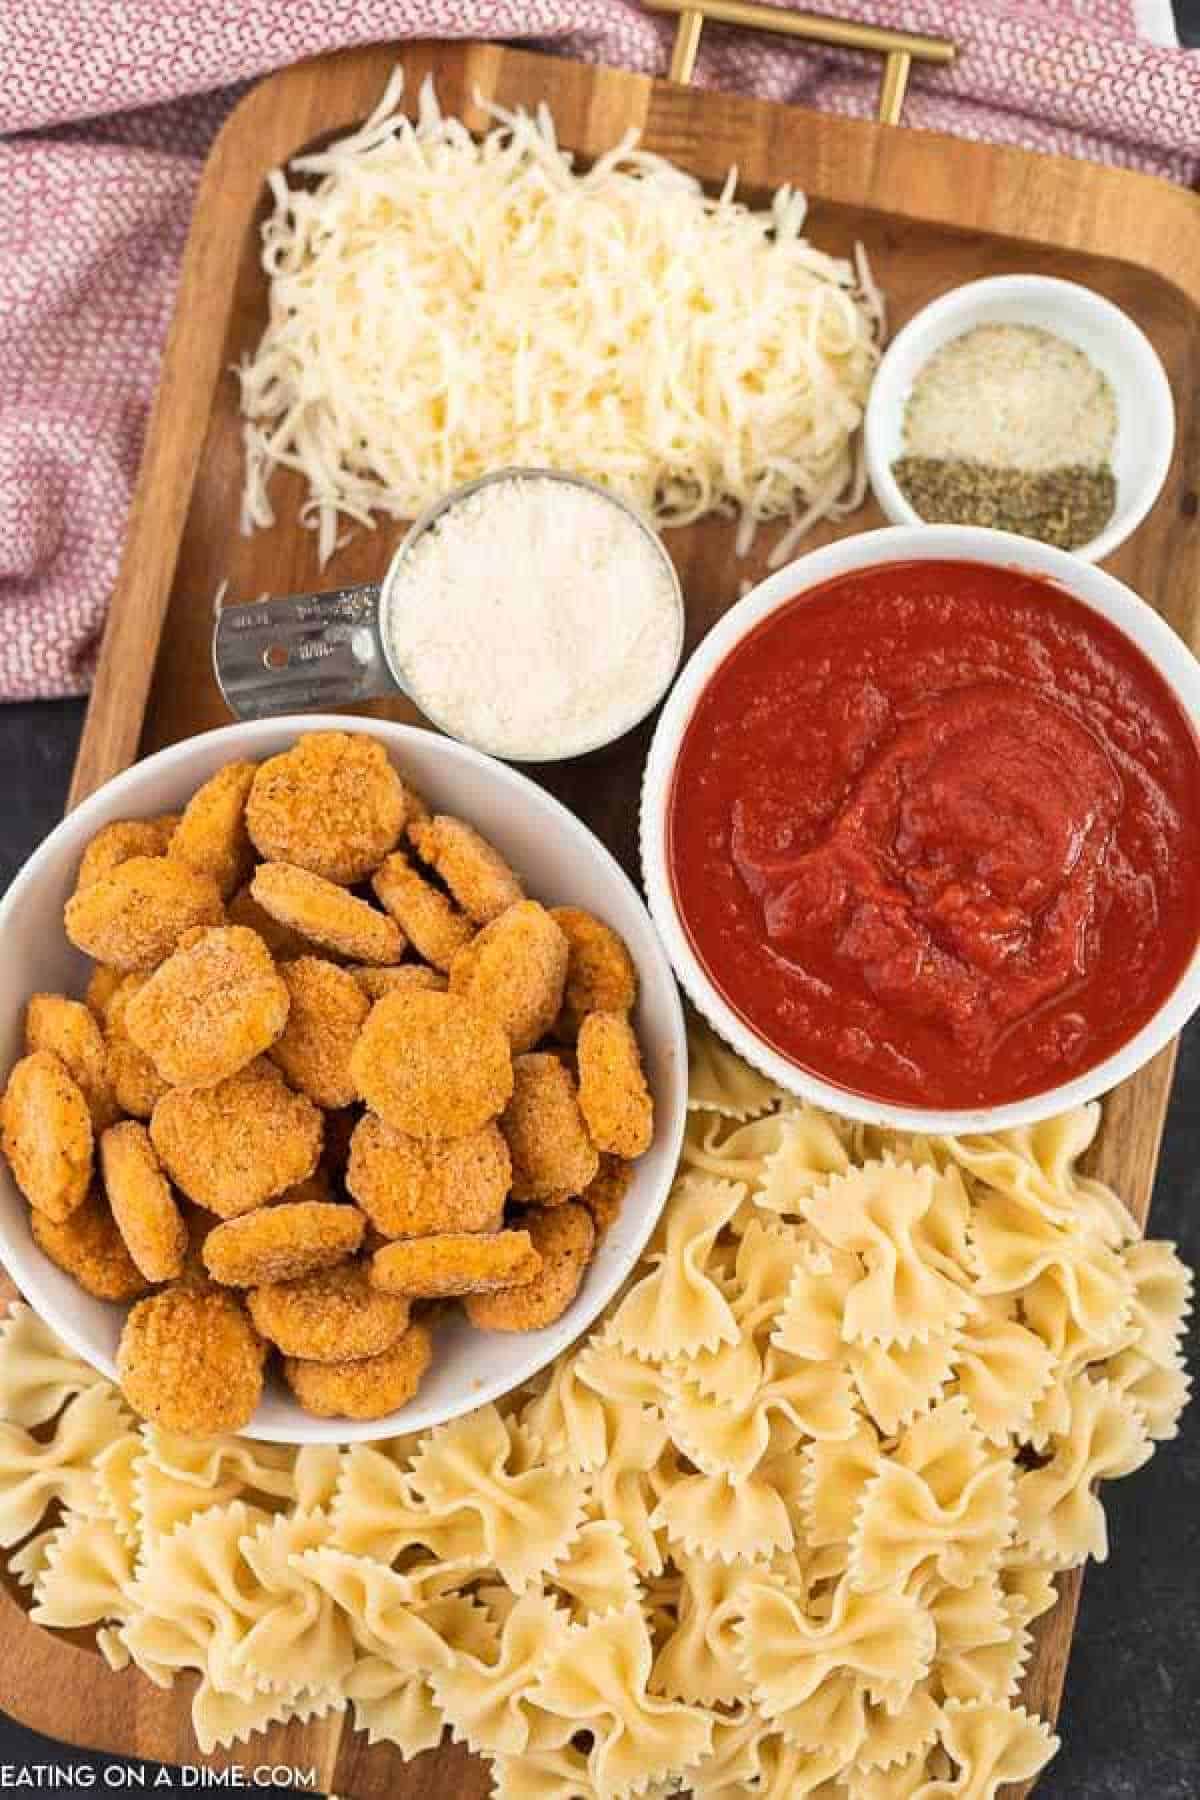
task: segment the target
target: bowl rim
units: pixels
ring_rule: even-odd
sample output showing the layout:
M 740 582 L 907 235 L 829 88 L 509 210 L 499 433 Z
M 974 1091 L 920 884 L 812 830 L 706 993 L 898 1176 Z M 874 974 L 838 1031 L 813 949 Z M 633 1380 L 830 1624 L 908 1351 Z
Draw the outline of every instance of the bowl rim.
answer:
M 1154 665 L 1200 734 L 1200 663 L 1162 617 L 1115 576 L 1066 552 L 1016 535 L 977 527 L 924 525 L 883 527 L 840 539 L 807 553 L 763 580 L 721 618 L 685 664 L 658 722 L 645 767 L 639 822 L 643 878 L 651 913 L 685 993 L 713 1028 L 738 1054 L 785 1091 L 839 1115 L 908 1132 L 942 1134 L 990 1132 L 1033 1124 L 1095 1099 L 1137 1071 L 1173 1038 L 1200 1004 L 1200 941 L 1184 974 L 1151 1018 L 1111 1056 L 1066 1082 L 1016 1101 L 974 1108 L 925 1108 L 874 1099 L 820 1078 L 776 1051 L 722 998 L 693 949 L 675 902 L 667 851 L 667 815 L 674 772 L 683 736 L 709 679 L 729 654 L 758 624 L 805 591 L 853 570 L 894 562 L 954 559 L 1022 569 L 1056 582 L 1075 599 L 1112 622 Z
M 656 1093 L 656 1112 L 667 1135 L 657 1146 L 662 1157 L 661 1193 L 651 1199 L 636 1229 L 624 1236 L 612 1269 L 580 1308 L 580 1294 L 558 1321 L 529 1336 L 534 1353 L 520 1374 L 504 1374 L 464 1386 L 460 1402 L 442 1411 L 438 1419 L 407 1426 L 402 1408 L 379 1419 L 322 1418 L 305 1412 L 286 1394 L 287 1418 L 278 1424 L 249 1421 L 236 1435 L 255 1440 L 298 1444 L 368 1442 L 431 1428 L 501 1398 L 534 1377 L 587 1331 L 619 1292 L 639 1260 L 665 1206 L 679 1160 L 687 1116 L 687 1050 L 685 1020 L 677 983 L 659 933 L 634 882 L 600 838 L 550 791 L 507 763 L 425 727 L 355 715 L 303 713 L 233 723 L 180 740 L 130 765 L 69 811 L 24 863 L 0 901 L 0 938 L 29 893 L 50 868 L 121 812 L 152 776 L 216 750 L 256 755 L 254 742 L 330 730 L 369 734 L 384 742 L 392 755 L 402 756 L 406 744 L 434 745 L 449 764 L 482 766 L 521 804 L 536 796 L 565 833 L 564 855 L 591 856 L 646 917 L 647 941 L 658 966 L 669 1031 L 663 1059 L 668 1072 L 667 1091 Z M 40 1265 L 43 1259 L 32 1238 L 0 1226 L 0 1260 L 29 1306 L 74 1353 L 113 1382 L 117 1380 L 115 1361 L 99 1350 L 74 1309 L 62 1307 L 43 1285 Z M 259 747 L 259 757 L 279 752 Z
M 976 316 L 996 300 L 1028 298 L 1047 293 L 1063 301 L 1065 311 L 1089 316 L 1124 346 L 1124 353 L 1136 369 L 1139 385 L 1149 394 L 1168 428 L 1153 435 L 1146 458 L 1146 471 L 1129 505 L 1115 512 L 1101 532 L 1069 553 L 1087 562 L 1099 562 L 1113 553 L 1142 523 L 1159 497 L 1169 472 L 1177 429 L 1173 393 L 1160 357 L 1144 331 L 1121 307 L 1088 287 L 1062 278 L 1030 273 L 986 277 L 948 289 L 921 308 L 890 340 L 875 372 L 864 413 L 863 444 L 870 487 L 880 507 L 893 525 L 928 526 L 902 493 L 880 442 L 885 420 L 893 419 L 903 397 L 896 369 L 930 337 L 937 338 L 919 359 L 918 368 L 947 340 L 969 329 Z M 943 328 L 951 323 L 954 328 L 943 336 Z

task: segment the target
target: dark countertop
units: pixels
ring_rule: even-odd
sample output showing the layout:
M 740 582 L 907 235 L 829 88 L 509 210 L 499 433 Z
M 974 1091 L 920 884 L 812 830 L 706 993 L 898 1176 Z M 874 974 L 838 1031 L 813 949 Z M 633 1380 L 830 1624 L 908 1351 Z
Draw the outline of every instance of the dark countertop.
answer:
M 1047 1800 L 1196 1800 L 1200 1793 L 1200 1649 L 1195 1624 L 1200 1562 L 1200 1410 L 1186 1414 L 1182 1434 L 1136 1476 L 1104 1487 L 1112 1544 L 1110 1562 L 1088 1572 L 1061 1723 L 1065 1746 L 1038 1788 Z M 4 798 L 0 812 L 0 889 L 5 885 L 62 812 L 83 710 L 82 701 L 0 706 L 0 768 L 4 774 Z M 1154 1198 L 1152 1230 L 1173 1239 L 1192 1266 L 1200 1266 L 1200 1026 L 1198 1020 L 1185 1036 Z M 89 1760 L 25 1731 L 0 1714 L 0 1786 L 13 1783 L 4 1767 Z

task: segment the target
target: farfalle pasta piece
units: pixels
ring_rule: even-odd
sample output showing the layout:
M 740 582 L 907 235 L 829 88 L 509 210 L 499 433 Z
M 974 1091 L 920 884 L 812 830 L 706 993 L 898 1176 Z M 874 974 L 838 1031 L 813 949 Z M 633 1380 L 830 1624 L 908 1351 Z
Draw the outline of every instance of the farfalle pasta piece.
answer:
M 570 1601 L 574 1618 L 584 1618 L 637 1602 L 640 1596 L 640 1585 L 630 1549 L 620 1525 L 612 1518 L 598 1518 L 585 1523 L 564 1555 L 547 1574 L 547 1582 Z
M 611 1800 L 643 1792 L 648 1784 L 692 1769 L 711 1749 L 712 1723 L 704 1710 L 655 1695 L 648 1689 L 654 1652 L 641 1608 L 630 1606 L 571 1628 L 531 1698 L 544 1710 L 592 1733 L 595 1741 L 588 1760 L 590 1777 L 597 1791 Z
M 996 1190 L 1067 1227 L 1081 1226 L 1097 1232 L 1112 1248 L 1141 1235 L 1130 1212 L 1106 1184 L 1080 1174 L 1076 1164 L 1095 1138 L 1102 1112 L 1095 1101 L 1029 1126 L 988 1134 L 932 1139 L 933 1152 L 940 1158 L 949 1157 L 983 1185 Z
M 686 1128 L 681 1158 L 681 1168 L 713 1178 L 745 1185 L 756 1196 L 765 1181 L 770 1157 L 784 1142 L 789 1131 L 788 1114 L 772 1112 L 760 1117 L 737 1123 L 710 1113 L 692 1113 Z
M 773 1415 L 789 1420 L 803 1435 L 824 1440 L 845 1440 L 853 1435 L 856 1422 L 850 1378 L 846 1370 L 793 1357 L 773 1346 L 766 1351 L 759 1382 L 751 1395 L 739 1404 L 730 1405 L 697 1389 L 684 1374 L 675 1378 L 668 1411 L 674 1440 L 686 1457 L 707 1475 L 727 1474 L 736 1480 L 748 1475 L 768 1450 Z
M 11 1554 L 7 1561 L 8 1569 L 21 1586 L 32 1589 L 45 1566 L 56 1535 L 62 1528 L 61 1524 L 57 1524 L 29 1537 Z
M 657 1652 L 651 1676 L 652 1689 L 669 1697 L 706 1706 L 731 1705 L 746 1697 L 746 1681 L 738 1661 L 737 1623 L 741 1616 L 740 1594 L 748 1575 L 743 1568 L 717 1560 L 679 1555 L 676 1559 L 682 1576 L 677 1618 Z
M 855 1754 L 852 1776 L 879 1773 L 925 1759 L 926 1754 L 937 1738 L 942 1716 L 938 1703 L 926 1688 L 915 1688 L 907 1696 L 902 1706 L 894 1710 L 879 1702 L 869 1701 L 865 1709 L 866 1729 Z
M 586 1494 L 583 1477 L 535 1464 L 522 1469 L 510 1466 L 526 1449 L 495 1407 L 485 1406 L 430 1432 L 415 1455 L 407 1479 L 411 1491 L 434 1515 L 469 1521 L 476 1531 L 476 1549 L 493 1563 L 509 1586 L 518 1592 L 535 1580 L 563 1554 L 581 1525 Z
M 149 1546 L 136 1574 L 133 1588 L 134 1608 L 123 1629 L 124 1642 L 137 1666 L 159 1685 L 168 1685 L 176 1671 L 195 1668 L 220 1693 L 248 1700 L 261 1691 L 259 1683 L 235 1661 L 236 1650 L 257 1616 L 258 1600 L 242 1559 L 241 1540 L 259 1524 L 268 1522 L 268 1515 L 239 1501 L 208 1507 Z
M 961 1398 L 947 1400 L 911 1424 L 865 1489 L 851 1541 L 850 1568 L 856 1582 L 874 1591 L 906 1582 L 918 1574 L 935 1572 L 944 1582 L 963 1587 L 995 1563 L 1013 1530 L 1013 1466 L 1009 1456 L 990 1453 Z
M 133 1505 L 139 1542 L 144 1550 L 210 1508 L 226 1506 L 239 1498 L 243 1492 L 242 1482 L 231 1476 L 210 1489 L 162 1469 L 144 1454 L 133 1461 L 130 1472 Z
M 30 1616 L 40 1625 L 56 1629 L 72 1629 L 127 1619 L 133 1606 L 134 1551 L 109 1520 L 72 1512 L 50 1542 L 35 1582 Z
M 1134 1287 L 1121 1255 L 1093 1233 L 1075 1226 L 1058 1226 L 1051 1217 L 1005 1194 L 985 1190 L 978 1195 L 972 1217 L 972 1253 L 977 1271 L 977 1290 L 981 1296 L 1020 1294 L 1026 1320 L 1061 1360 L 1073 1355 L 1080 1341 L 1092 1345 L 1113 1344 L 1129 1317 Z
M 799 1460 L 801 1467 L 802 1514 L 806 1539 L 813 1549 L 847 1543 L 867 1487 L 882 1465 L 879 1435 L 869 1420 L 862 1420 L 851 1437 L 841 1442 L 808 1444 Z
M 332 1503 L 340 1476 L 342 1455 L 338 1446 L 330 1444 L 312 1443 L 297 1447 L 292 1472 L 294 1488 L 294 1502 L 297 1509 L 306 1511 L 329 1508 Z
M 1136 1347 L 1129 1347 L 1097 1366 L 1097 1375 L 1134 1405 L 1141 1417 L 1148 1436 L 1157 1442 L 1169 1441 L 1178 1434 L 1181 1416 L 1190 1394 L 1190 1378 L 1181 1360 L 1163 1365 L 1153 1360 Z
M 1090 1558 L 1107 1560 L 1108 1542 L 1104 1506 L 1093 1488 L 1098 1481 L 1131 1474 L 1145 1463 L 1154 1450 L 1136 1406 L 1107 1383 L 1080 1375 L 1068 1386 L 1069 1423 L 1063 1435 L 1053 1441 L 1054 1455 L 1044 1466 L 1021 1474 L 1016 1486 L 1018 1536 L 1055 1567 L 1068 1567 Z
M 520 1420 L 549 1466 L 576 1473 L 595 1469 L 603 1464 L 610 1439 L 609 1408 L 604 1398 L 580 1379 L 579 1356 L 566 1356 L 553 1366 L 544 1387 L 523 1409 Z
M 688 1109 L 712 1112 L 731 1118 L 747 1119 L 767 1111 L 782 1097 L 781 1090 L 765 1076 L 753 1069 L 722 1042 L 707 1024 L 689 1009 L 686 1022 L 689 1058 Z
M 639 1573 L 658 1573 L 663 1560 L 654 1520 L 658 1500 L 667 1485 L 664 1469 L 670 1446 L 669 1427 L 654 1408 L 621 1408 L 616 1419 L 616 1433 L 604 1465 L 592 1475 L 592 1494 L 603 1515 L 620 1525 Z
M 42 1424 L 53 1417 L 70 1398 L 86 1389 L 106 1384 L 101 1374 L 66 1349 L 27 1304 L 12 1302 L 0 1331 L 0 1419 L 26 1428 Z
M 1192 1271 L 1179 1259 L 1173 1244 L 1160 1240 L 1143 1240 L 1127 1246 L 1122 1257 L 1133 1284 L 1129 1324 L 1132 1340 L 1142 1355 L 1163 1368 L 1173 1368 L 1178 1362 L 1185 1325 L 1190 1312 L 1193 1287 Z
M 958 1771 L 951 1780 L 934 1780 L 917 1790 L 918 1800 L 993 1800 L 1007 1784 L 1027 1781 L 1039 1773 L 1057 1751 L 1060 1742 L 1044 1722 L 998 1701 L 946 1702 L 939 1739 Z
M 94 1462 L 107 1446 L 128 1431 L 131 1421 L 113 1390 L 106 1382 L 84 1389 L 67 1402 L 47 1439 L 39 1441 L 18 1425 L 0 1423 L 0 1546 L 13 1546 L 33 1530 L 55 1500 L 78 1512 L 94 1512 L 98 1504 Z
M 835 1178 L 801 1203 L 804 1217 L 828 1244 L 859 1256 L 863 1275 L 850 1288 L 843 1306 L 842 1335 L 851 1341 L 907 1345 L 948 1331 L 963 1319 L 972 1306 L 963 1275 L 961 1285 L 924 1257 L 920 1241 L 921 1220 L 937 1208 L 939 1184 L 958 1181 L 955 1175 L 881 1160 Z
M 1015 1320 L 985 1307 L 964 1323 L 954 1355 L 954 1372 L 958 1388 L 985 1440 L 1002 1446 L 1012 1434 L 1020 1436 L 1032 1418 L 1036 1406 L 1054 1379 L 1056 1359 L 1053 1352 L 1038 1335 Z
M 915 1599 L 896 1591 L 865 1594 L 844 1577 L 836 1586 L 827 1617 L 812 1617 L 791 1592 L 760 1581 L 746 1587 L 739 1626 L 740 1661 L 758 1710 L 790 1740 L 804 1749 L 835 1748 L 847 1762 L 855 1756 L 866 1734 L 866 1702 L 872 1699 L 898 1706 L 927 1675 L 937 1646 L 933 1623 Z
M 630 1352 L 650 1360 L 692 1355 L 738 1339 L 737 1325 L 726 1297 L 706 1267 L 717 1235 L 738 1208 L 746 1192 L 741 1186 L 688 1174 L 674 1186 L 655 1248 L 650 1254 L 651 1269 L 628 1293 L 612 1319 L 616 1341 Z
M 257 1687 L 297 1694 L 307 1688 L 338 1691 L 355 1660 L 351 1627 L 330 1595 L 310 1577 L 303 1554 L 328 1543 L 330 1526 L 327 1514 L 294 1512 L 258 1524 L 240 1540 L 241 1557 L 255 1587 L 254 1617 L 231 1655 L 234 1668 L 249 1673 Z
M 733 1263 L 724 1280 L 738 1332 L 737 1340 L 664 1365 L 664 1377 L 674 1411 L 681 1380 L 700 1394 L 739 1409 L 751 1407 L 765 1377 L 765 1356 L 773 1329 L 787 1299 L 795 1264 L 809 1249 L 804 1239 L 792 1228 L 757 1216 L 747 1222 L 734 1250 Z
M 939 1399 L 951 1377 L 961 1334 L 956 1327 L 946 1334 L 908 1345 L 852 1344 L 846 1347 L 849 1370 L 861 1406 L 884 1436 L 893 1436 Z
M 346 1450 L 331 1505 L 332 1541 L 339 1548 L 389 1564 L 404 1552 L 423 1547 L 449 1562 L 484 1562 L 478 1519 L 467 1513 L 434 1512 L 416 1499 L 399 1464 L 383 1450 L 364 1444 L 353 1444 Z
M 807 1104 L 794 1102 L 778 1115 L 778 1142 L 769 1148 L 758 1184 L 757 1204 L 769 1213 L 798 1219 L 802 1213 L 801 1202 L 824 1185 L 830 1177 L 847 1173 L 851 1165 L 845 1145 L 830 1116 Z
M 142 1540 L 142 1527 L 138 1496 L 138 1478 L 141 1465 L 146 1453 L 144 1439 L 140 1431 L 130 1431 L 110 1443 L 94 1460 L 97 1508 L 127 1543 L 138 1549 Z
M 969 1700 L 1005 1700 L 1015 1697 L 1032 1645 L 1021 1606 L 1010 1604 L 997 1572 L 983 1575 L 967 1586 L 933 1585 L 922 1597 L 934 1621 L 937 1634 L 937 1651 L 931 1679 L 940 1699 Z
M 543 1673 L 562 1652 L 570 1622 L 550 1597 L 533 1591 L 523 1594 L 507 1614 L 492 1654 L 482 1658 L 459 1649 L 449 1665 L 434 1670 L 429 1681 L 433 1696 L 453 1735 L 478 1754 L 514 1756 L 529 1748 L 536 1701 L 533 1694 Z
M 266 1497 L 289 1500 L 295 1497 L 294 1469 L 298 1452 L 295 1446 L 262 1443 L 238 1437 L 192 1438 L 151 1426 L 146 1427 L 143 1434 L 148 1462 L 177 1480 L 205 1489 L 213 1489 L 235 1479 L 242 1488 Z
M 229 1748 L 276 1724 L 310 1722 L 344 1705 L 340 1694 L 307 1690 L 298 1694 L 270 1691 L 247 1694 L 234 1694 L 218 1688 L 207 1678 L 200 1682 L 192 1701 L 192 1722 L 198 1745 L 203 1754 L 209 1755 L 218 1748 Z
M 774 1483 L 758 1471 L 737 1481 L 725 1474 L 683 1474 L 667 1486 L 650 1521 L 652 1526 L 663 1526 L 672 1545 L 687 1555 L 727 1561 L 757 1562 L 792 1547 L 796 1535 L 787 1505 Z

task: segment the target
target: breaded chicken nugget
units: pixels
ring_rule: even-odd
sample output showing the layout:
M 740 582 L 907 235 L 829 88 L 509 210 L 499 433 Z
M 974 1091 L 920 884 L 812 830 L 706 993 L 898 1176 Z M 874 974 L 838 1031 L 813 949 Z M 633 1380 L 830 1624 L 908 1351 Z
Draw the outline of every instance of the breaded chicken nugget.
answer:
M 94 1015 L 84 1004 L 58 995 L 35 994 L 28 1003 L 25 1025 L 26 1051 L 47 1051 L 56 1056 L 83 1094 L 96 1132 L 102 1131 L 119 1116 L 109 1076 L 104 1038 Z
M 549 1031 L 561 1009 L 568 958 L 567 940 L 548 912 L 536 901 L 526 900 L 513 905 L 487 926 L 455 957 L 450 970 L 450 992 L 471 997 L 502 1022 L 515 1055 L 533 1048 Z
M 349 971 L 371 1003 L 394 991 L 420 989 L 445 992 L 449 983 L 442 972 L 422 963 L 413 962 L 384 967 L 353 965 Z
M 633 1008 L 638 990 L 634 962 L 622 938 L 610 927 L 582 908 L 565 906 L 550 908 L 551 914 L 568 941 L 568 968 L 562 1009 L 554 1031 L 564 1042 L 573 1043 L 585 1016 L 592 1011 L 628 1012 Z
M 150 1127 L 151 1140 L 170 1177 L 189 1198 L 226 1219 L 249 1211 L 314 1173 L 322 1147 L 322 1116 L 307 1098 L 289 1091 L 276 1067 L 261 1057 L 237 1074 L 206 1090 L 171 1089 L 156 1105 Z
M 118 1373 L 126 1400 L 138 1415 L 169 1431 L 204 1436 L 237 1432 L 249 1423 L 261 1397 L 265 1349 L 237 1296 L 210 1285 L 181 1283 L 138 1303 L 128 1315 L 118 1349 Z
M 151 1285 L 134 1263 L 103 1194 L 94 1186 L 81 1204 L 66 1219 L 56 1220 L 34 1210 L 30 1216 L 32 1235 L 41 1251 L 89 1294 L 100 1300 L 125 1303 L 143 1296 Z
M 134 857 L 154 857 L 164 855 L 179 820 L 179 814 L 169 814 L 154 819 L 130 821 L 115 821 L 103 827 L 90 841 L 81 860 L 76 885 L 78 891 L 109 874 L 122 863 Z
M 223 899 L 228 899 L 248 876 L 255 857 L 245 823 L 245 807 L 250 788 L 258 771 L 255 763 L 243 761 L 228 763 L 199 788 L 188 803 L 169 844 L 166 854 L 213 878 Z
M 605 1237 L 619 1215 L 634 1172 L 632 1164 L 608 1153 L 601 1153 L 599 1172 L 578 1198 L 591 1215 L 598 1242 Z
M 32 1207 L 54 1220 L 64 1220 L 85 1200 L 92 1177 L 94 1137 L 91 1117 L 84 1096 L 56 1055 L 40 1049 L 16 1062 L 0 1104 L 0 1144 L 17 1184 Z
M 249 1291 L 248 1302 L 257 1329 L 286 1355 L 327 1364 L 378 1355 L 395 1345 L 409 1326 L 409 1306 L 406 1298 L 377 1291 L 369 1282 L 366 1267 L 353 1260 L 297 1279 L 262 1285 Z
M 104 964 L 96 964 L 85 992 L 85 1001 L 89 1009 L 102 1025 L 106 1024 L 109 1007 L 120 986 L 127 978 L 123 972 Z
M 595 1230 L 587 1210 L 575 1201 L 549 1209 L 532 1208 L 521 1220 L 542 1263 L 538 1272 L 526 1283 L 499 1293 L 468 1295 L 463 1305 L 472 1324 L 481 1329 L 514 1332 L 541 1329 L 558 1319 L 574 1301 L 595 1245 Z
M 316 957 L 306 957 L 281 965 L 279 972 L 291 1000 L 285 1029 L 269 1053 L 293 1086 L 319 1106 L 332 1109 L 351 1105 L 357 1096 L 349 1065 L 350 1055 L 371 1004 L 350 973 Z
M 317 732 L 302 736 L 290 750 L 263 763 L 256 773 L 246 807 L 246 822 L 251 838 L 264 860 L 291 864 L 341 886 L 351 886 L 366 877 L 398 843 L 405 821 L 405 791 L 383 745 L 361 733 Z
M 98 960 L 127 971 L 152 969 L 170 954 L 185 931 L 197 926 L 222 924 L 224 916 L 220 893 L 211 878 L 167 857 L 134 856 L 72 896 L 65 909 L 65 929 L 72 943 Z
M 500 1228 L 511 1177 L 511 1164 L 506 1144 L 494 1122 L 456 1140 L 418 1139 L 392 1129 L 370 1112 L 361 1119 L 352 1138 L 346 1185 L 378 1231 L 388 1238 L 422 1236 L 440 1232 L 494 1232 Z
M 442 893 L 417 872 L 401 852 L 396 852 L 385 860 L 373 877 L 372 886 L 380 902 L 406 935 L 421 958 L 442 970 L 448 970 L 454 957 L 472 938 L 473 926 Z
M 312 941 L 273 918 L 254 898 L 249 885 L 239 889 L 227 904 L 228 923 L 243 926 L 256 932 L 262 939 L 277 962 L 296 959 L 304 955 L 320 954 L 319 948 Z
M 124 1006 L 123 1027 L 130 1040 L 149 1057 L 159 1075 L 172 1086 L 210 1086 L 231 1076 L 275 1043 L 289 1019 L 289 990 L 262 940 L 246 927 L 226 926 L 185 934 L 178 949 L 163 962 Z
M 597 1148 L 630 1160 L 648 1149 L 653 1137 L 653 1103 L 645 1080 L 637 1039 L 624 1013 L 594 1012 L 585 1017 L 578 1036 L 579 1098 L 590 1136 Z
M 108 1129 L 100 1139 L 99 1150 L 103 1182 L 114 1219 L 130 1255 L 142 1275 L 150 1282 L 169 1281 L 182 1273 L 189 1242 L 187 1228 L 144 1125 L 127 1120 Z
M 499 1122 L 512 1158 L 512 1197 L 517 1200 L 556 1203 L 582 1192 L 596 1175 L 600 1159 L 588 1136 L 573 1077 L 554 1054 L 534 1053 L 514 1058 L 514 1091 Z
M 402 1407 L 415 1394 L 433 1356 L 433 1336 L 423 1324 L 413 1323 L 391 1348 L 375 1356 L 338 1363 L 310 1362 L 292 1358 L 283 1359 L 283 1375 L 303 1409 L 317 1416 L 368 1420 L 382 1417 Z
M 376 1251 L 369 1266 L 372 1285 L 390 1294 L 432 1299 L 494 1291 L 522 1284 L 534 1278 L 541 1264 L 526 1230 L 503 1230 L 492 1233 L 446 1233 L 394 1241 Z
M 345 889 L 300 868 L 280 863 L 263 863 L 255 873 L 251 890 L 254 899 L 281 923 L 301 933 L 314 944 L 355 961 L 374 964 L 397 964 L 405 949 L 405 938 L 393 920 L 366 902 L 347 893 Z
M 157 1102 L 167 1090 L 168 1085 L 159 1075 L 152 1062 L 128 1037 L 126 1015 L 129 1004 L 149 978 L 149 974 L 122 974 L 118 985 L 109 998 L 106 1011 L 106 1069 L 116 1104 L 121 1113 L 144 1120 L 149 1119 Z
M 478 924 L 486 924 L 525 896 L 520 881 L 497 850 L 466 821 L 441 813 L 425 821 L 409 823 L 407 834 L 423 861 L 434 869 L 464 912 Z
M 373 1006 L 351 1055 L 351 1070 L 359 1094 L 371 1109 L 396 1130 L 421 1138 L 460 1138 L 474 1132 L 500 1113 L 512 1090 L 512 1066 L 507 1040 L 498 1023 L 478 1006 L 458 995 L 418 991 L 388 994 Z
M 308 1201 L 285 1201 L 223 1223 L 206 1236 L 202 1258 L 211 1277 L 225 1286 L 252 1287 L 289 1280 L 341 1263 L 359 1248 L 365 1227 L 364 1215 L 352 1206 Z

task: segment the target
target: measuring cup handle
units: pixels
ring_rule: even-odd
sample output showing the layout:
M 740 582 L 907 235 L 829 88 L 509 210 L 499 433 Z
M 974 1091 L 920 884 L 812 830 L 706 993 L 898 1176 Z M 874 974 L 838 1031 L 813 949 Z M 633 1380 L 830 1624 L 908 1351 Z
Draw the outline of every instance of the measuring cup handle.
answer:
M 211 645 L 216 681 L 231 711 L 240 720 L 258 719 L 305 709 L 336 706 L 403 692 L 392 673 L 381 633 L 380 586 L 371 584 L 223 607 L 217 616 Z

